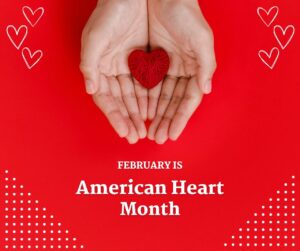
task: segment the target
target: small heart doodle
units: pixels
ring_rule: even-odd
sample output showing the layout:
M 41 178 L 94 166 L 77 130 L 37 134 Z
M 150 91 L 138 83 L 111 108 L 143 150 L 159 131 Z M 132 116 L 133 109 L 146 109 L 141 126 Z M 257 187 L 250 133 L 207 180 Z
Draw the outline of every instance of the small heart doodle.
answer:
M 27 36 L 28 32 L 28 30 L 27 26 L 23 25 L 22 25 L 18 28 L 12 25 L 8 25 L 6 29 L 6 32 L 8 37 L 13 45 L 19 50 Z
M 264 50 L 260 50 L 258 54 L 263 63 L 269 67 L 271 69 L 273 69 L 275 66 L 278 60 L 280 53 L 279 49 L 276 47 L 274 47 L 269 53 Z
M 39 21 L 42 17 L 44 13 L 44 8 L 42 7 L 40 7 L 33 11 L 30 7 L 26 6 L 25 5 L 22 9 L 23 14 L 26 19 L 31 26 L 34 27 Z
M 41 59 L 43 56 L 43 52 L 40 50 L 38 50 L 33 53 L 31 51 L 28 47 L 24 47 L 22 51 L 22 56 L 28 68 L 28 69 L 32 69 Z
M 272 6 L 268 11 L 261 7 L 260 6 L 257 10 L 257 13 L 265 25 L 268 27 L 273 23 L 278 15 L 279 11 L 279 8 L 276 6 Z

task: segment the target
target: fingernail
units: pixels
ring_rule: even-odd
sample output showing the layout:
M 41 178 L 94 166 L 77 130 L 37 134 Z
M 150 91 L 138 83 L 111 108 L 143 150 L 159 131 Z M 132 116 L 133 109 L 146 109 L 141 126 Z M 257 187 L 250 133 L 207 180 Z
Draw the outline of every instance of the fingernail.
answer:
M 205 81 L 204 88 L 203 92 L 206 94 L 207 94 L 211 93 L 212 89 L 212 80 L 208 80 L 206 83 Z
M 89 94 L 94 94 L 96 92 L 96 88 L 93 82 L 89 80 L 86 80 L 85 82 L 86 92 Z

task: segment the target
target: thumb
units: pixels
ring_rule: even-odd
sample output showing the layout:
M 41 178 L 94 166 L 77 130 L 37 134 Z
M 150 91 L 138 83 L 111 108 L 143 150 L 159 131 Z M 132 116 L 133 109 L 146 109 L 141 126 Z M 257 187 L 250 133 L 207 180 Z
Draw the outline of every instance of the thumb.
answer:
M 199 85 L 200 88 L 204 94 L 208 94 L 211 93 L 212 89 L 212 83 L 213 75 L 215 71 L 216 67 L 215 63 L 214 65 L 209 66 L 209 65 L 200 66 L 197 74 L 197 78 Z
M 214 45 L 213 38 L 211 34 L 207 34 L 209 35 L 202 37 L 202 42 L 197 44 L 199 45 L 195 48 L 198 66 L 197 75 L 197 79 L 200 86 L 200 89 L 204 92 L 202 93 L 207 94 L 211 93 L 212 87 L 212 79 L 217 66 L 216 61 L 214 49 Z
M 91 95 L 95 94 L 97 92 L 99 84 L 98 83 L 99 72 L 98 68 L 100 60 L 101 60 L 101 56 L 106 47 L 107 41 L 101 37 L 106 37 L 102 35 L 102 30 L 99 31 L 87 32 L 83 32 L 82 41 L 81 56 L 80 69 L 84 77 L 86 92 Z
M 97 73 L 97 69 L 94 69 L 93 67 L 86 65 L 82 62 L 81 61 L 80 68 L 80 69 L 82 73 L 83 74 L 86 91 L 88 94 L 92 95 L 96 93 L 98 89 Z

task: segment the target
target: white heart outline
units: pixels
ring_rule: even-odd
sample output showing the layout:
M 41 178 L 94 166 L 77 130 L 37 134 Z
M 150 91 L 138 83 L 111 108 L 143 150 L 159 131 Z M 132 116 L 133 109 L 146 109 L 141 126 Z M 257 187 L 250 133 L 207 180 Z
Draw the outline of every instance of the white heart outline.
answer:
M 43 55 L 43 51 L 41 50 L 36 50 L 33 54 L 31 51 L 28 47 L 24 47 L 22 50 L 22 56 L 28 69 L 31 69 L 42 59 Z M 36 61 L 34 64 L 30 65 L 29 64 L 24 54 L 25 51 L 29 52 L 29 55 L 31 59 L 37 54 L 35 53 L 40 53 L 41 55 Z
M 30 8 L 32 7 L 27 6 L 23 6 L 22 8 L 22 12 L 24 16 L 28 22 L 32 27 L 36 27 L 35 26 L 40 20 L 44 14 L 45 11 L 43 7 L 39 7 L 35 10 L 34 11 Z M 30 19 L 28 17 L 25 11 L 27 9 L 28 9 L 32 15 L 33 17 L 37 11 L 41 10 L 42 12 L 42 13 L 36 21 L 35 23 L 32 23 Z
M 260 18 L 267 27 L 270 27 L 273 22 L 274 22 L 277 17 L 279 13 L 279 9 L 280 10 L 278 6 L 275 6 L 271 7 L 268 11 L 266 10 L 262 7 L 258 7 L 257 9 L 257 13 Z M 266 23 L 266 22 L 262 16 L 261 17 L 260 11 L 261 11 L 265 12 L 269 17 L 269 14 L 273 11 L 271 10 L 276 9 L 276 13 L 273 18 L 268 25 L 268 23 Z
M 258 53 L 258 55 L 262 62 L 272 70 L 275 66 L 278 60 L 280 55 L 280 51 L 277 47 L 273 47 L 270 52 L 271 53 L 269 53 L 264 50 L 260 50 Z M 276 57 L 272 65 L 269 65 L 261 55 L 262 53 L 266 55 L 267 55 L 268 58 L 271 58 L 275 50 L 278 52 Z
M 18 29 L 13 25 L 8 25 L 6 28 L 6 32 L 8 37 L 11 42 L 15 47 L 18 51 L 19 50 L 26 38 L 28 34 L 28 27 L 25 25 L 20 25 Z M 25 28 L 25 32 L 26 31 L 24 36 L 21 41 L 19 45 L 17 45 L 10 35 L 9 30 L 10 29 L 12 28 L 14 30 L 16 35 L 18 36 L 21 29 Z
M 289 25 L 285 27 L 287 28 L 283 29 L 284 28 L 280 25 L 275 25 L 273 29 L 273 33 L 277 41 L 283 50 L 286 49 L 286 48 L 290 43 L 294 36 L 295 32 L 295 26 L 293 25 Z M 280 29 L 284 37 L 286 33 L 289 28 L 292 28 L 293 32 L 289 39 L 285 44 L 286 45 L 283 45 L 277 35 L 276 30 L 277 29 L 279 28 Z

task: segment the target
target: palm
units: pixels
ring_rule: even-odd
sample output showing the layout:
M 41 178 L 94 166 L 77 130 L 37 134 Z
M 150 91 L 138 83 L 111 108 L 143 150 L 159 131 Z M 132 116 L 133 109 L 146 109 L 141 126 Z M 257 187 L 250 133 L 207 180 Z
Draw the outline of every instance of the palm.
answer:
M 123 3 L 111 1 L 113 3 L 99 6 L 94 12 L 91 18 L 94 27 L 96 27 L 100 32 L 94 31 L 98 36 L 99 46 L 101 46 L 101 50 L 99 54 L 99 69 L 101 73 L 110 76 L 117 76 L 121 74 L 129 74 L 127 59 L 128 59 L 128 54 L 135 49 L 140 48 L 146 48 L 148 43 L 148 24 L 146 16 L 147 14 L 146 9 L 136 5 L 132 5 L 130 1 Z M 105 32 L 105 36 L 101 35 Z
M 189 26 L 189 22 L 193 25 L 195 24 L 193 13 L 185 11 L 175 6 L 171 8 L 168 6 L 163 4 L 158 7 L 153 7 L 151 16 L 150 17 L 150 43 L 152 47 L 161 47 L 168 51 L 171 63 L 170 66 L 169 75 L 176 76 L 183 76 L 188 77 L 196 75 L 198 66 L 197 57 L 191 37 L 195 31 Z
M 122 74 L 130 74 L 127 61 L 129 53 L 137 48 L 146 49 L 148 42 L 148 23 L 146 17 L 147 13 L 145 8 L 139 9 L 136 5 L 132 5 L 132 7 L 129 2 L 118 7 L 117 10 L 119 14 L 116 19 L 110 16 L 110 9 L 114 7 L 110 5 L 105 6 L 99 10 L 101 13 L 97 14 L 106 20 L 105 24 L 98 26 L 107 31 L 106 33 L 107 39 L 102 55 L 100 55 L 101 59 L 99 68 L 102 73 L 106 75 L 112 75 L 116 76 Z M 137 17 L 136 13 L 139 13 Z

